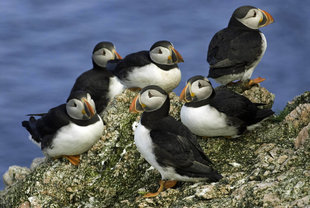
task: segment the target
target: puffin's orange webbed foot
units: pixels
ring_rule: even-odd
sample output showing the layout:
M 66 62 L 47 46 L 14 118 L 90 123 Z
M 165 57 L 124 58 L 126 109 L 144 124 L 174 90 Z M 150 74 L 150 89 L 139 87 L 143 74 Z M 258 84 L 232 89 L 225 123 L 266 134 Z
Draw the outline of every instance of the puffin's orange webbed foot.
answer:
M 63 156 L 63 157 L 69 160 L 71 164 L 75 165 L 76 167 L 80 162 L 80 155 L 67 155 Z
M 251 79 L 248 84 L 248 86 L 250 86 L 263 82 L 265 79 L 266 78 L 258 77 L 254 79 Z
M 145 198 L 155 197 L 159 195 L 159 193 L 163 191 L 165 186 L 166 181 L 160 180 L 159 185 L 160 183 L 160 186 L 158 190 L 156 191 L 158 192 L 152 193 L 148 193 L 143 196 Z
M 175 180 L 169 180 L 171 181 L 166 181 L 164 185 L 165 189 L 172 188 L 177 184 L 177 181 Z

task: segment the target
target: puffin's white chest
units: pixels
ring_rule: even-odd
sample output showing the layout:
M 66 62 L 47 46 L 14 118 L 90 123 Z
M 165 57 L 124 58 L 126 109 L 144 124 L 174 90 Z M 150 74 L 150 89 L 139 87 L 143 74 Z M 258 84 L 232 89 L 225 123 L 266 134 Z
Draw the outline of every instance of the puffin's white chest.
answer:
M 172 180 L 182 180 L 183 178 L 182 176 L 178 175 L 172 167 L 166 167 L 164 168 L 160 166 L 156 160 L 156 157 L 154 153 L 152 140 L 150 136 L 150 130 L 146 128 L 140 123 L 139 123 L 135 131 L 135 137 L 134 135 L 135 143 L 136 145 L 138 150 L 146 161 L 152 166 L 159 171 L 161 175 L 163 180 L 167 179 Z
M 59 129 L 52 142 L 52 147 L 48 147 L 42 150 L 44 153 L 51 157 L 55 157 L 65 155 L 78 155 L 88 150 L 101 138 L 103 131 L 104 126 L 102 121 L 100 117 L 100 121 L 90 125 L 86 126 L 80 126 L 72 123 Z
M 128 88 L 135 87 L 143 88 L 149 85 L 157 85 L 164 89 L 165 91 L 169 92 L 176 88 L 180 82 L 181 78 L 181 72 L 179 68 L 174 68 L 166 71 L 161 69 L 154 64 L 152 63 L 143 67 L 138 67 L 132 70 L 132 71 L 128 76 L 124 82 Z
M 143 158 L 147 160 L 147 162 L 151 164 L 154 168 L 158 169 L 159 167 L 158 163 L 157 163 L 153 149 L 153 145 L 152 140 L 150 136 L 150 130 L 146 128 L 140 123 L 139 123 L 135 131 L 134 138 L 136 147 L 143 157 Z
M 173 167 L 161 167 L 156 160 L 156 157 L 154 153 L 152 140 L 150 136 L 150 130 L 146 128 L 140 123 L 139 123 L 135 131 L 134 139 L 138 150 L 146 161 L 152 166 L 159 171 L 163 180 L 169 180 L 190 181 L 198 181 L 205 180 L 205 178 L 197 178 L 185 176 L 178 174 Z
M 227 124 L 227 117 L 225 114 L 218 111 L 214 108 L 209 105 L 205 105 L 197 108 L 192 107 L 188 107 L 184 105 L 181 110 L 180 114 L 182 123 L 186 126 L 195 134 L 201 136 L 232 136 L 237 134 L 238 130 L 234 127 Z
M 110 101 L 116 96 L 122 93 L 124 89 L 124 86 L 117 77 L 116 78 L 115 76 L 110 78 L 109 87 L 109 91 L 108 96 L 110 100 Z

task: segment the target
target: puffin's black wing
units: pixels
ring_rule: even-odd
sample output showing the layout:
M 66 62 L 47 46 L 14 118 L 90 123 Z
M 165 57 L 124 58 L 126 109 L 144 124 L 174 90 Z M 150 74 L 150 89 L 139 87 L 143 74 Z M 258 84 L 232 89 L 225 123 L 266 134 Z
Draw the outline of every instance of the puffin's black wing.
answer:
M 114 60 L 109 60 L 107 63 L 106 69 L 109 71 L 111 71 L 113 74 L 116 67 L 118 63 L 119 65 L 119 61 L 120 63 L 122 59 L 112 59 Z
M 53 137 L 57 130 L 66 125 L 69 124 L 69 120 L 70 120 L 65 111 L 67 105 L 63 104 L 61 105 L 56 107 L 49 110 L 48 113 L 39 119 L 36 120 L 34 117 L 30 117 L 29 121 L 23 121 L 22 124 L 29 132 L 32 136 L 32 137 L 36 142 L 40 142 L 41 144 L 42 149 L 50 144 Z
M 213 97 L 210 101 L 210 105 L 214 107 L 219 111 L 224 113 L 228 116 L 232 118 L 236 118 L 241 120 L 241 121 L 245 122 L 246 125 L 250 125 L 258 122 L 262 120 L 262 119 L 271 115 L 275 112 L 269 109 L 258 109 L 257 106 L 262 104 L 260 104 L 252 103 L 249 99 L 230 90 L 226 89 L 220 89 L 215 91 L 217 95 Z
M 147 65 L 151 63 L 151 60 L 149 56 L 149 51 L 141 51 L 139 52 L 133 53 L 128 55 L 123 59 L 119 61 L 114 70 L 114 74 L 120 78 L 121 80 L 127 77 L 127 73 L 133 69 L 135 67 L 141 67 Z
M 78 77 L 72 89 L 70 94 L 71 94 L 76 91 L 85 91 L 89 93 L 94 101 L 96 106 L 96 110 L 98 113 L 102 112 L 107 105 L 109 101 L 108 95 L 109 91 L 109 87 L 110 79 L 113 75 L 111 72 L 103 69 L 100 69 L 96 70 L 92 69 L 85 72 Z
M 206 177 L 213 181 L 217 181 L 223 177 L 215 171 L 211 166 L 211 162 L 204 153 L 201 148 L 197 142 L 195 137 L 190 133 L 188 129 L 179 122 L 175 120 L 171 117 L 167 117 L 167 118 L 160 121 L 162 125 L 161 128 L 151 130 L 150 134 L 153 141 L 155 145 L 154 150 L 156 158 L 160 165 L 174 167 L 179 174 L 184 175 L 191 177 Z
M 262 53 L 261 44 L 261 37 L 259 31 L 255 30 L 243 30 L 237 29 L 225 28 L 215 34 L 211 41 L 209 45 L 208 51 L 207 60 L 210 65 L 210 69 L 208 77 L 215 78 L 225 75 L 244 72 L 248 66 L 250 66 L 258 57 Z

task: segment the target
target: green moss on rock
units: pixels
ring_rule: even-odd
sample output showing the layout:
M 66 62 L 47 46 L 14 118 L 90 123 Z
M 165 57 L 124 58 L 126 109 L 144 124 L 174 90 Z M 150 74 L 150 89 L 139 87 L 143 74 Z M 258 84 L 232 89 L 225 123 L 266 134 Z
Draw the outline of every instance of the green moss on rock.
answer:
M 310 174 L 310 143 L 306 138 L 298 149 L 294 149 L 294 142 L 299 132 L 310 123 L 310 113 L 303 104 L 309 103 L 310 93 L 307 92 L 291 101 L 284 110 L 286 115 L 277 120 L 269 119 L 263 122 L 261 126 L 253 131 L 247 132 L 237 139 L 217 138 L 197 138 L 204 150 L 224 177 L 220 182 L 210 184 L 206 182 L 196 183 L 182 182 L 174 189 L 168 189 L 155 198 L 147 199 L 143 198 L 143 193 L 157 190 L 160 174 L 149 165 L 141 156 L 134 144 L 132 123 L 139 120 L 139 115 L 128 113 L 129 106 L 136 93 L 126 90 L 122 95 L 118 96 L 108 107 L 106 112 L 102 115 L 105 125 L 103 136 L 88 152 L 82 154 L 81 163 L 77 168 L 64 159 L 46 160 L 38 165 L 29 173 L 25 173 L 23 177 L 14 178 L 12 184 L 0 192 L 0 207 L 278 207 L 304 207 L 309 204 Z M 274 96 L 264 89 L 257 87 L 253 87 L 243 94 L 256 102 L 273 103 Z M 179 120 L 179 111 L 182 105 L 175 94 L 171 92 L 171 115 Z M 294 119 L 293 110 L 303 115 L 303 119 Z M 304 106 L 297 109 L 300 105 Z

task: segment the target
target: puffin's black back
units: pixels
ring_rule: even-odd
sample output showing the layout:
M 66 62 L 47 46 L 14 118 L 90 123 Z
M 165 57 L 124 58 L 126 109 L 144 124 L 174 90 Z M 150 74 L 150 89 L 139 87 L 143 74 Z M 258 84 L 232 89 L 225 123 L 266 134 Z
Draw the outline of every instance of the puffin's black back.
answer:
M 149 54 L 149 51 L 141 51 L 139 52 L 133 53 L 128 55 L 123 59 L 119 61 L 114 69 L 113 73 L 122 80 L 125 80 L 129 73 L 136 67 L 142 67 L 152 63 L 154 64 L 163 70 L 169 70 L 179 66 L 177 64 L 167 65 L 159 64 L 152 61 Z
M 261 104 L 252 103 L 249 99 L 230 90 L 226 89 L 216 89 L 211 97 L 207 99 L 196 102 L 187 103 L 184 105 L 191 107 L 199 107 L 210 104 L 209 105 L 215 108 L 219 111 L 227 115 L 230 120 L 234 125 L 239 126 L 239 133 L 241 133 L 245 130 L 247 126 L 257 123 L 266 118 L 274 114 L 273 110 L 267 109 L 260 109 L 256 106 L 263 105 Z
M 93 116 L 91 119 L 87 120 L 78 120 L 74 119 L 69 116 L 68 115 L 66 111 L 66 104 L 63 104 L 51 109 L 39 119 L 35 119 L 32 115 L 29 120 L 30 121 L 24 121 L 22 122 L 22 126 L 26 128 L 28 132 L 32 135 L 32 137 L 36 142 L 41 143 L 41 148 L 43 149 L 51 144 L 51 142 L 58 130 L 63 127 L 67 125 L 71 122 L 81 126 L 86 126 L 96 122 L 99 120 L 98 116 Z
M 118 62 L 113 72 L 116 76 L 120 78 L 121 80 L 127 77 L 129 72 L 135 67 L 141 67 L 149 64 L 152 63 L 151 58 L 150 60 L 149 52 L 147 51 L 141 51 L 139 52 L 133 53 L 128 55 L 123 59 Z
M 94 101 L 96 106 L 96 112 L 101 113 L 106 107 L 108 103 L 110 98 L 108 97 L 110 82 L 110 78 L 114 76 L 112 72 L 105 67 L 99 66 L 92 57 L 93 68 L 81 74 L 76 80 L 68 98 L 76 91 L 84 91 L 89 93 Z M 107 49 L 111 51 L 115 50 L 113 43 L 106 41 L 102 41 L 97 44 L 94 48 L 92 54 L 99 50 L 103 48 Z M 118 59 L 114 59 L 113 61 L 118 61 Z
M 71 90 L 69 97 L 73 92 L 78 91 L 85 91 L 89 93 L 94 101 L 96 106 L 96 112 L 99 113 L 103 111 L 107 105 L 109 101 L 108 92 L 109 94 L 109 90 L 110 78 L 114 76 L 113 75 L 110 71 L 103 69 L 98 69 L 94 68 L 92 69 L 87 71 L 82 74 L 77 78 L 75 83 L 72 89 Z
M 155 146 L 153 150 L 155 154 L 157 162 L 162 166 L 167 167 L 167 166 L 174 167 L 177 173 L 191 177 L 206 177 L 213 181 L 218 181 L 223 177 L 210 166 L 212 163 L 203 151 L 197 141 L 196 137 L 191 133 L 189 129 L 180 122 L 168 115 L 170 103 L 168 94 L 167 99 L 161 108 L 152 112 L 143 112 L 141 119 L 141 124 L 150 130 L 150 135 Z
M 32 136 L 32 137 L 36 142 L 41 143 L 41 147 L 42 149 L 47 146 L 50 145 L 51 141 L 58 129 L 64 126 L 69 124 L 70 119 L 66 112 L 66 106 L 67 105 L 63 104 L 61 105 L 51 109 L 44 115 L 39 119 L 36 120 L 35 118 L 31 116 L 29 120 L 30 121 L 23 121 L 21 126 L 25 127 Z
M 249 99 L 230 90 L 226 89 L 215 90 L 216 94 L 216 97 L 215 95 L 211 102 L 210 100 L 210 105 L 216 108 L 221 112 L 223 112 L 227 115 L 231 117 L 236 117 L 241 120 L 244 121 L 247 126 L 250 125 L 260 122 L 260 121 L 269 116 L 274 114 L 274 112 L 270 109 L 260 109 L 256 106 L 263 105 L 263 104 L 252 103 Z
M 212 39 L 209 45 L 208 51 L 207 60 L 210 65 L 210 69 L 208 77 L 217 78 L 224 75 L 244 72 L 248 66 L 250 66 L 259 56 L 262 52 L 261 45 L 261 38 L 259 30 L 250 29 L 245 26 L 233 17 L 232 16 L 228 27 L 216 33 Z

